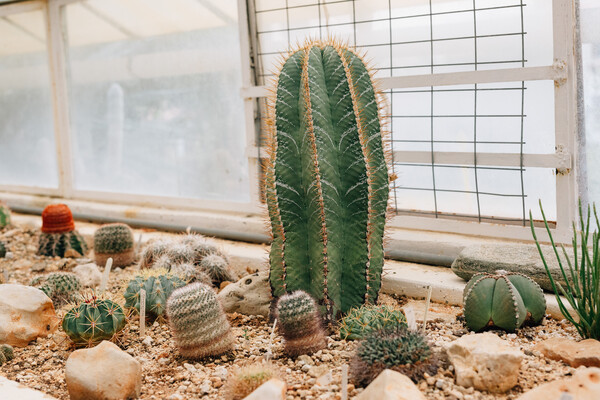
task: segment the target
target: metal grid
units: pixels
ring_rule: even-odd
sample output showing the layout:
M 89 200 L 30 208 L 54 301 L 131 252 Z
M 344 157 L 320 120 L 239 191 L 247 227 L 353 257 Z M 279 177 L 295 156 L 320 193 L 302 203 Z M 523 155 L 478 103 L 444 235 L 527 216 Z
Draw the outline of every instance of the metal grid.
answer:
M 392 149 L 421 149 L 426 145 L 431 155 L 429 163 L 401 161 L 395 157 L 393 165 L 394 173 L 419 170 L 419 174 L 430 179 L 430 185 L 409 185 L 396 181 L 392 183 L 393 203 L 397 215 L 426 215 L 442 218 L 446 217 L 488 222 L 528 225 L 527 194 L 524 175 L 528 171 L 523 164 L 525 137 L 525 104 L 527 84 L 523 81 L 502 85 L 463 85 L 455 87 L 435 87 L 412 89 L 391 89 L 387 91 L 391 109 L 390 138 Z M 490 3 L 473 0 L 469 7 L 441 11 L 434 0 L 429 0 L 425 11 L 411 15 L 398 15 L 403 4 L 390 0 L 376 2 L 385 18 L 377 18 L 361 15 L 357 5 L 364 2 L 353 0 L 326 2 L 320 0 L 306 1 L 296 4 L 289 0 L 275 3 L 276 7 L 270 7 L 257 0 L 255 5 L 254 20 L 256 28 L 255 45 L 257 49 L 257 80 L 259 85 L 269 84 L 274 57 L 284 53 L 295 44 L 295 37 L 307 36 L 323 39 L 336 32 L 346 32 L 340 38 L 362 50 L 375 53 L 376 77 L 403 76 L 421 72 L 436 73 L 450 71 L 476 71 L 480 69 L 522 67 L 526 66 L 525 45 L 526 32 L 523 9 L 526 5 L 521 1 L 505 1 L 503 5 L 484 7 Z M 510 9 L 517 12 L 519 29 L 493 34 L 478 34 L 477 16 L 484 12 L 497 12 Z M 509 92 L 518 93 L 520 103 L 519 112 L 500 114 L 488 114 L 478 109 L 478 95 L 484 92 Z M 482 46 L 482 40 L 517 37 L 520 56 L 491 60 L 478 57 L 478 48 Z M 481 120 L 498 118 L 516 120 L 518 140 L 508 140 L 498 137 L 488 140 L 477 136 Z M 477 155 L 481 147 L 508 147 L 521 158 L 518 166 L 480 166 L 477 162 Z M 473 51 L 472 61 L 439 62 L 436 53 L 440 43 L 463 43 L 470 40 Z M 466 93 L 472 96 L 473 112 L 456 114 L 441 114 L 435 111 L 440 97 Z M 471 146 L 473 157 L 472 165 L 452 165 L 435 162 L 434 152 L 440 148 L 446 151 L 452 146 Z M 472 35 L 450 35 L 441 37 L 436 32 L 436 19 L 469 16 L 472 27 Z M 394 104 L 399 96 L 409 97 L 428 95 L 429 111 L 422 114 L 396 112 Z M 441 133 L 450 118 L 472 121 L 472 137 L 466 140 L 447 138 Z M 488 177 L 510 174 L 519 188 L 508 191 L 499 189 L 485 190 L 480 187 L 481 171 Z M 400 58 L 395 57 L 405 46 L 429 46 L 429 62 L 402 63 Z M 452 175 L 451 170 L 458 170 L 469 175 L 475 186 L 469 188 L 444 185 L 439 182 L 444 175 Z M 417 24 L 429 29 L 429 37 L 416 40 L 398 40 L 395 31 Z M 407 120 L 428 120 L 429 137 L 416 138 L 411 130 L 401 129 Z M 505 216 L 486 211 L 481 203 L 512 201 L 515 211 Z M 347 20 L 342 22 L 328 21 L 324 11 L 333 5 L 348 6 Z M 360 28 L 367 25 L 388 30 L 387 35 L 377 35 L 378 40 L 365 40 Z M 421 208 L 405 208 L 399 200 L 408 197 L 423 198 L 425 192 L 429 198 Z M 306 19 L 305 24 L 291 23 L 292 16 L 305 12 L 316 9 L 317 19 Z M 471 198 L 472 208 L 463 212 L 455 209 L 457 201 Z M 263 30 L 264 21 L 278 19 L 282 26 Z M 274 49 L 270 43 L 276 38 L 284 39 L 285 48 Z M 430 169 L 430 174 L 423 173 L 424 169 Z M 553 197 L 543 202 L 554 202 Z

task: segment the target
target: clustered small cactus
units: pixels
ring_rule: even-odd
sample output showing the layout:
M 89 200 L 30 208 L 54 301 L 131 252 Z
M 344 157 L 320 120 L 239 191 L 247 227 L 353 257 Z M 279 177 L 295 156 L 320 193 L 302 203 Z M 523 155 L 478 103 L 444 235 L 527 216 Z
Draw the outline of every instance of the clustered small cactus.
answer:
M 1 366 L 5 363 L 14 359 L 14 352 L 13 347 L 7 344 L 3 344 L 1 345 L 0 346 L 0 366 Z
M 11 212 L 8 206 L 4 203 L 0 202 L 0 228 L 6 227 L 6 226 L 10 225 L 11 221 Z
M 204 271 L 198 268 L 196 265 L 188 263 L 173 265 L 171 269 L 171 272 L 180 276 L 181 276 L 184 281 L 188 283 L 200 282 L 209 285 L 213 284 L 211 277 Z M 157 266 L 160 261 L 160 259 L 157 263 Z
M 62 323 L 62 327 L 65 332 L 76 345 L 91 346 L 99 343 L 104 340 L 112 340 L 125 327 L 126 319 L 123 308 L 113 301 L 108 299 L 98 299 L 94 294 L 68 311 L 63 318 Z
M 4 243 L 5 242 L 0 241 L 0 258 L 4 258 L 6 255 L 6 247 Z
M 201 270 L 205 271 L 212 280 L 213 284 L 219 286 L 222 282 L 227 281 L 236 281 L 230 269 L 229 268 L 227 260 L 222 256 L 218 254 L 212 253 L 207 255 L 201 260 L 200 265 Z
M 228 378 L 225 390 L 225 399 L 230 400 L 241 400 L 245 398 L 262 384 L 273 378 L 277 378 L 281 375 L 271 363 L 265 362 L 256 363 L 240 367 L 232 372 L 232 376 Z
M 70 209 L 65 204 L 54 204 L 46 207 L 42 213 L 42 233 L 39 240 L 38 255 L 63 257 L 68 256 L 82 256 L 86 254 L 87 250 L 87 245 L 84 239 L 75 229 L 73 218 Z
M 232 350 L 233 344 L 233 337 L 230 331 L 230 325 L 225 315 L 213 289 L 207 285 L 200 283 L 194 283 L 178 289 L 174 291 L 167 301 L 167 314 L 173 336 L 180 353 L 183 357 L 195 359 L 219 355 Z
M 75 300 L 77 295 L 82 287 L 80 280 L 75 274 L 67 272 L 54 272 L 49 274 L 45 277 L 37 278 L 32 281 L 32 286 L 41 283 L 43 284 L 38 288 L 55 302 L 61 303 L 63 302 Z
M 422 379 L 425 372 L 432 376 L 437 373 L 438 360 L 437 356 L 433 355 L 425 337 L 421 334 L 404 327 L 398 327 L 393 329 L 372 332 L 361 341 L 351 362 L 350 373 L 352 379 L 358 386 L 365 386 L 372 382 L 384 369 L 391 369 L 403 373 L 414 381 Z
M 536 324 L 540 323 L 544 316 L 546 308 L 545 298 L 542 290 L 538 284 L 525 275 L 498 270 L 496 274 L 480 273 L 473 276 L 467 284 L 464 290 L 464 315 L 467 326 L 474 331 L 479 331 L 487 327 L 497 327 L 512 332 L 519 328 L 527 321 Z
M 123 267 L 133 264 L 135 260 L 134 241 L 133 233 L 131 229 L 128 225 L 120 223 L 113 223 L 104 225 L 97 229 L 94 235 L 94 247 L 95 261 L 97 265 L 105 265 L 108 258 L 113 258 L 113 267 Z
M 326 347 L 326 340 L 325 333 L 322 326 L 322 319 L 313 298 L 304 291 L 299 290 L 294 292 L 281 296 L 277 302 L 276 313 L 279 329 L 285 339 L 284 346 L 284 352 L 291 356 L 297 356 L 303 354 L 311 354 Z
M 371 332 L 379 330 L 400 327 L 406 327 L 406 319 L 402 311 L 385 305 L 376 306 L 372 305 L 366 305 L 351 310 L 340 322 L 339 329 L 341 339 L 352 340 L 362 339 Z
M 185 283 L 182 279 L 175 275 L 165 271 L 153 270 L 153 272 L 146 272 L 141 274 L 130 280 L 124 294 L 125 300 L 125 308 L 132 308 L 140 312 L 140 290 L 144 289 L 146 293 L 146 316 L 151 320 L 162 316 L 166 308 L 167 300 L 174 290 L 185 285 Z

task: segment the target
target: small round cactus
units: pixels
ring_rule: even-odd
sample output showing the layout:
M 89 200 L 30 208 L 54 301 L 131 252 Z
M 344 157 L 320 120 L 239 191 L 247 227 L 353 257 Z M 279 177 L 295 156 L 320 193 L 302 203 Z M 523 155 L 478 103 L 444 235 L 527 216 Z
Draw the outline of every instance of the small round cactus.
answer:
M 463 292 L 464 315 L 467 326 L 474 331 L 479 331 L 487 327 L 497 327 L 512 332 L 519 328 L 526 322 L 534 324 L 540 323 L 544 316 L 546 308 L 545 298 L 542 290 L 538 284 L 525 275 L 517 273 L 511 273 L 500 270 L 494 274 L 480 273 L 473 276 L 467 284 Z
M 94 294 L 68 311 L 65 315 L 62 321 L 62 327 L 65 332 L 76 345 L 91 346 L 105 340 L 111 340 L 126 326 L 126 318 L 122 307 L 113 301 L 106 299 L 98 299 Z
M 42 233 L 39 240 L 38 255 L 47 256 L 57 256 L 61 257 L 70 256 L 83 256 L 87 251 L 87 245 L 84 239 L 75 229 L 73 218 L 70 209 L 65 204 L 56 204 L 47 206 L 42 213 Z
M 276 308 L 276 317 L 278 320 L 279 329 L 285 339 L 284 346 L 284 352 L 290 356 L 297 356 L 303 354 L 311 354 L 326 347 L 326 337 L 322 325 L 322 321 L 315 302 L 312 297 L 305 292 L 300 290 L 281 296 L 278 301 Z
M 204 257 L 200 263 L 200 268 L 204 271 L 211 277 L 213 284 L 218 285 L 225 281 L 229 281 L 232 282 L 236 280 L 232 272 L 229 267 L 227 260 L 223 256 L 216 254 L 209 254 Z
M 113 258 L 113 267 L 122 267 L 132 265 L 135 259 L 134 242 L 134 237 L 131 229 L 128 225 L 119 223 L 104 225 L 97 229 L 94 235 L 94 247 L 95 261 L 97 265 L 105 265 L 108 258 Z
M 184 281 L 176 275 L 164 271 L 152 270 L 154 271 L 139 275 L 130 280 L 124 294 L 125 300 L 125 308 L 132 308 L 140 312 L 140 290 L 144 289 L 146 293 L 146 314 L 149 319 L 155 319 L 162 316 L 166 308 L 167 300 L 174 290 L 185 285 Z
M 228 378 L 225 389 L 225 400 L 243 400 L 256 389 L 264 383 L 271 379 L 280 377 L 280 373 L 271 363 L 265 362 L 260 362 L 240 367 L 239 367 L 232 372 L 231 377 Z
M 1 366 L 5 363 L 14 359 L 14 352 L 13 347 L 7 344 L 3 344 L 1 345 L 0 346 L 0 366 Z
M 194 262 L 197 263 L 201 262 L 203 258 L 210 254 L 217 254 L 221 255 L 216 246 L 207 241 L 204 237 L 196 234 L 187 234 L 179 239 L 180 243 L 189 247 L 194 253 Z
M 384 305 L 377 306 L 371 305 L 365 305 L 360 307 L 352 309 L 340 322 L 340 338 L 348 340 L 355 340 L 364 338 L 368 334 L 374 331 L 402 326 L 406 327 L 406 320 L 404 314 L 400 310 Z
M 198 359 L 210 356 L 217 356 L 233 349 L 233 337 L 230 331 L 230 325 L 213 289 L 207 285 L 200 283 L 194 283 L 175 290 L 169 298 L 167 304 L 167 314 L 172 334 L 181 355 L 187 358 Z
M 182 264 L 175 264 L 170 271 L 182 277 L 187 283 L 200 282 L 208 285 L 212 285 L 212 280 L 210 276 L 196 265 L 187 263 Z
M 376 331 L 369 334 L 359 344 L 350 365 L 350 376 L 355 383 L 360 386 L 365 386 L 372 382 L 384 369 L 391 369 L 403 373 L 414 381 L 422 379 L 425 372 L 432 376 L 437 373 L 438 359 L 432 352 L 425 337 L 421 334 L 404 327 L 398 327 L 393 329 Z
M 55 272 L 47 275 L 47 276 L 40 279 L 35 279 L 31 282 L 32 286 L 42 283 L 39 289 L 55 302 L 61 303 L 63 302 L 75 300 L 77 295 L 82 287 L 79 279 L 76 274 L 65 272 Z
M 6 248 L 4 242 L 0 241 L 0 258 L 4 258 L 6 255 Z
M 147 269 L 153 267 L 154 263 L 163 255 L 165 254 L 167 249 L 169 245 L 169 242 L 164 240 L 154 240 L 147 245 L 142 252 L 141 256 L 140 265 L 140 269 Z
M 6 226 L 10 225 L 11 221 L 11 212 L 8 206 L 0 201 L 0 228 L 6 227 Z

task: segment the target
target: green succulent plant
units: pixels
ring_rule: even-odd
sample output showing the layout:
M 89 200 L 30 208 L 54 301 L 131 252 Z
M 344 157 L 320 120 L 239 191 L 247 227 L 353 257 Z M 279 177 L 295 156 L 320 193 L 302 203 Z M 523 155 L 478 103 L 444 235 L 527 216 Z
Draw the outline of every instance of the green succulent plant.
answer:
M 340 322 L 339 326 L 340 338 L 348 340 L 354 340 L 361 339 L 370 333 L 377 330 L 393 328 L 402 326 L 406 327 L 406 319 L 402 311 L 385 305 L 376 306 L 372 305 L 366 305 L 351 310 Z
M 0 366 L 1 366 L 5 363 L 14 359 L 14 352 L 13 347 L 7 344 L 1 344 L 0 347 Z
M 87 245 L 83 237 L 76 231 L 68 231 L 70 232 L 52 233 L 42 233 L 39 240 L 39 245 L 37 254 L 40 255 L 54 257 L 54 256 L 63 257 L 71 251 L 72 251 L 81 256 L 87 254 Z
M 8 206 L 0 201 L 0 228 L 6 227 L 6 226 L 10 225 L 11 221 L 11 212 Z
M 270 253 L 270 282 L 274 298 L 296 290 L 304 290 L 314 298 L 329 321 L 361 304 L 375 304 L 379 293 L 384 259 L 383 236 L 389 191 L 388 161 L 384 147 L 380 102 L 383 98 L 374 85 L 370 71 L 359 55 L 339 43 L 315 41 L 305 44 L 283 62 L 270 103 L 269 128 L 270 155 L 265 172 L 265 191 L 273 238 Z
M 480 273 L 473 276 L 466 285 L 463 295 L 464 313 L 466 324 L 472 331 L 479 331 L 487 327 L 497 327 L 512 332 L 519 328 L 527 321 L 537 325 L 544 318 L 546 307 L 545 297 L 542 290 L 538 284 L 523 274 L 506 272 L 499 270 L 496 274 Z
M 81 283 L 76 274 L 67 272 L 53 272 L 44 277 L 32 280 L 31 284 L 34 286 L 41 283 L 42 285 L 38 288 L 42 291 L 55 302 L 62 302 L 75 300 L 82 287 Z
M 113 267 L 121 267 L 133 264 L 135 257 L 133 232 L 128 225 L 120 223 L 109 224 L 104 225 L 97 229 L 94 235 L 94 249 L 95 261 L 97 265 L 105 265 L 108 258 L 113 258 Z
M 6 247 L 4 243 L 5 242 L 0 241 L 0 258 L 4 258 L 6 255 Z
M 175 290 L 169 298 L 167 304 L 167 313 L 171 331 L 180 354 L 187 358 L 198 359 L 210 356 L 216 356 L 230 351 L 233 347 L 233 337 L 230 331 L 230 325 L 213 288 L 201 283 L 194 283 Z
M 69 310 L 62 319 L 62 328 L 75 345 L 92 346 L 104 340 L 111 340 L 126 326 L 126 318 L 122 307 L 113 301 L 108 299 L 98 299 L 94 294 Z
M 412 331 L 405 327 L 398 327 L 392 329 L 376 331 L 369 334 L 359 344 L 350 365 L 350 376 L 355 383 L 360 386 L 365 386 L 369 384 L 385 369 L 391 369 L 403 373 L 414 381 L 423 378 L 425 372 L 432 376 L 436 374 L 439 362 L 437 356 L 432 351 L 424 335 L 416 331 Z
M 279 298 L 276 308 L 276 317 L 278 321 L 279 330 L 284 338 L 284 351 L 287 355 L 296 356 L 303 354 L 311 354 L 326 347 L 326 338 L 325 333 L 322 327 L 322 319 L 314 300 L 308 293 L 300 290 L 284 295 Z
M 166 308 L 167 300 L 174 290 L 180 287 L 185 286 L 186 282 L 179 277 L 166 271 L 152 270 L 152 272 L 141 274 L 130 280 L 124 293 L 125 301 L 125 308 L 131 308 L 140 311 L 140 290 L 144 289 L 146 293 L 146 316 L 150 319 L 154 319 L 163 316 Z

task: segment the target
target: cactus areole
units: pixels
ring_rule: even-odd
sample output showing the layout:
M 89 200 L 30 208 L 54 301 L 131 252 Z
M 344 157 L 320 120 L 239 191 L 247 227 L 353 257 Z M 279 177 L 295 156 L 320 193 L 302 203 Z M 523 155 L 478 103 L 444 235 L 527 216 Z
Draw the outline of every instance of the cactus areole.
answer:
M 277 297 L 296 290 L 304 290 L 317 300 L 322 311 L 330 320 L 354 307 L 367 303 L 375 303 L 380 288 L 383 262 L 383 236 L 389 192 L 388 155 L 384 149 L 382 118 L 384 97 L 374 86 L 371 73 L 359 55 L 337 42 L 310 42 L 292 53 L 282 64 L 269 105 L 268 137 L 270 144 L 270 156 L 265 169 L 265 191 L 273 238 L 270 254 L 270 281 L 273 295 Z

